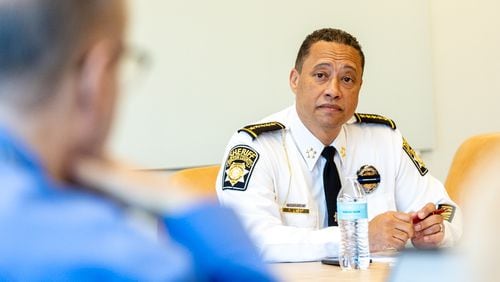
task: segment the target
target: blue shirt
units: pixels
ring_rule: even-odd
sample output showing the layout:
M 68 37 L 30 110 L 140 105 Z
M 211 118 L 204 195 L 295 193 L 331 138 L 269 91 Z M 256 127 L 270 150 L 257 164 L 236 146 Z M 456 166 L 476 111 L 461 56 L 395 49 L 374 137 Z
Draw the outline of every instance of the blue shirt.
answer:
M 232 212 L 213 203 L 204 203 L 185 213 L 161 217 L 172 240 L 159 241 L 151 239 L 129 224 L 122 208 L 111 200 L 88 192 L 84 189 L 73 187 L 64 187 L 49 177 L 35 154 L 4 129 L 0 129 L 0 280 L 19 281 L 48 280 L 107 280 L 174 281 L 268 281 L 273 280 L 241 226 Z

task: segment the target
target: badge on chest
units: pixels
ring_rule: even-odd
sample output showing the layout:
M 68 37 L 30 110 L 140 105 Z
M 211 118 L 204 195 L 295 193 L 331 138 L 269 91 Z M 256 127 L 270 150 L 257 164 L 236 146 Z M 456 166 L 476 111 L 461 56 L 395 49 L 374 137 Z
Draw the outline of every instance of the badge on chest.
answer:
M 369 194 L 375 191 L 378 187 L 380 183 L 381 179 L 380 175 L 378 171 L 374 166 L 370 165 L 363 165 L 357 172 L 357 177 L 358 181 L 363 188 L 366 194 Z

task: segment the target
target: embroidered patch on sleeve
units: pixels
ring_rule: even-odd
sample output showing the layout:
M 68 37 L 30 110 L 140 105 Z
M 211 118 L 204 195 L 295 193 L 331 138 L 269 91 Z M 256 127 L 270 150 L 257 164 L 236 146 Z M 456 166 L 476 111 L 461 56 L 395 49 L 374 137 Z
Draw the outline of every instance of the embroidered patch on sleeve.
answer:
M 446 210 L 441 214 L 446 221 L 451 222 L 452 222 L 455 212 L 456 208 L 455 206 L 447 204 L 439 204 L 438 207 L 438 209 L 442 208 Z
M 231 149 L 225 162 L 223 176 L 223 182 L 222 189 L 244 191 L 246 190 L 252 173 L 259 156 L 258 152 L 252 148 L 248 146 L 242 145 L 238 145 Z
M 403 150 L 405 151 L 417 168 L 420 174 L 423 176 L 428 172 L 428 170 L 425 166 L 425 164 L 423 161 L 417 154 L 409 144 L 405 138 L 403 138 Z

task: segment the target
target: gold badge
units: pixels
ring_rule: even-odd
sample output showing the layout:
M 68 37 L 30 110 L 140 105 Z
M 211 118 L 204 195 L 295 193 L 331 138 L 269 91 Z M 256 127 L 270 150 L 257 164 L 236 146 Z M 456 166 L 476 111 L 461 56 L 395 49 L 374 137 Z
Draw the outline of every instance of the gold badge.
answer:
M 232 186 L 239 182 L 243 182 L 244 178 L 244 176 L 249 173 L 248 172 L 245 168 L 245 164 L 243 163 L 232 163 L 227 171 L 227 178 L 226 180 L 230 182 Z
M 357 177 L 358 181 L 363 188 L 366 194 L 372 193 L 378 186 L 381 180 L 380 174 L 379 173 L 375 167 L 371 165 L 363 165 L 357 172 Z
M 229 151 L 227 159 L 225 163 L 225 167 L 223 175 L 223 185 L 222 189 L 245 191 L 247 187 L 249 180 L 259 156 L 259 154 L 252 148 L 248 146 L 243 145 L 239 145 L 234 147 Z
M 425 164 L 423 161 L 417 154 L 409 144 L 405 138 L 403 138 L 403 150 L 405 151 L 417 168 L 420 174 L 423 176 L 428 172 L 428 170 L 425 166 Z

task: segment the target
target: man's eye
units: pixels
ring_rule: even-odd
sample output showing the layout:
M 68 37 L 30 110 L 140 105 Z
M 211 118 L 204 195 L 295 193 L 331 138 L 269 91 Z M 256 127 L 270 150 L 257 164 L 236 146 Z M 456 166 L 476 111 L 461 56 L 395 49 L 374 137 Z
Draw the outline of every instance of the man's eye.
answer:
M 326 78 L 326 74 L 324 73 L 318 73 L 314 74 L 315 77 L 319 79 L 323 79 Z
M 343 77 L 342 80 L 347 83 L 349 83 L 353 82 L 353 79 L 350 77 Z

